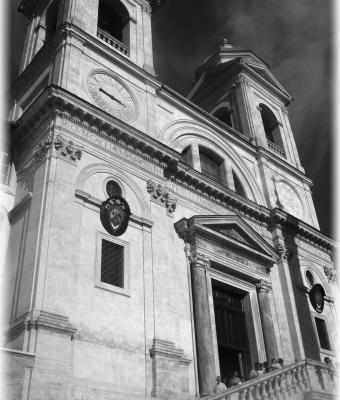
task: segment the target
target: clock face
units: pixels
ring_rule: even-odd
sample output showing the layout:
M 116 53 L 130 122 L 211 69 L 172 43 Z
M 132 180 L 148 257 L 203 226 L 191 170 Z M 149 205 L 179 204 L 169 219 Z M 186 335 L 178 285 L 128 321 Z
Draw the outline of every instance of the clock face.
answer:
M 298 218 L 302 218 L 303 216 L 303 208 L 301 202 L 298 197 L 294 190 L 287 184 L 284 182 L 281 182 L 277 183 L 277 189 L 279 197 L 280 202 L 283 206 L 284 210 Z
M 88 85 L 89 91 L 95 103 L 102 109 L 118 118 L 128 121 L 136 118 L 136 107 L 131 95 L 128 91 L 116 78 L 105 72 L 97 72 L 90 75 L 88 79 Z

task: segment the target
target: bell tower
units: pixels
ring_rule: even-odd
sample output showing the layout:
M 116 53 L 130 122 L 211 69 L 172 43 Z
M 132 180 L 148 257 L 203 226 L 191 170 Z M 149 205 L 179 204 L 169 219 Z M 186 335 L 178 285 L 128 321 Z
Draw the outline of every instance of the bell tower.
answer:
M 80 29 L 84 38 L 90 36 L 107 45 L 108 51 L 115 51 L 137 65 L 152 73 L 153 69 L 152 39 L 151 28 L 151 17 L 152 7 L 156 8 L 156 4 L 151 5 L 147 0 L 134 1 L 116 0 L 96 0 L 89 2 L 85 0 L 78 1 L 70 0 L 48 0 L 36 2 L 28 0 L 22 2 L 19 9 L 30 21 L 30 25 L 26 37 L 25 47 L 22 58 L 21 71 L 23 71 L 47 42 L 51 39 L 61 25 L 68 23 Z
M 267 64 L 251 51 L 234 47 L 225 38 L 214 54 L 207 58 L 203 64 L 196 70 L 196 82 L 188 96 L 190 100 L 210 113 L 225 126 L 250 142 L 256 147 L 258 168 L 261 172 L 262 185 L 268 208 L 278 207 L 285 210 L 316 227 L 318 223 L 311 195 L 310 189 L 312 182 L 304 175 L 304 169 L 301 165 L 288 115 L 287 107 L 293 99 L 273 74 Z

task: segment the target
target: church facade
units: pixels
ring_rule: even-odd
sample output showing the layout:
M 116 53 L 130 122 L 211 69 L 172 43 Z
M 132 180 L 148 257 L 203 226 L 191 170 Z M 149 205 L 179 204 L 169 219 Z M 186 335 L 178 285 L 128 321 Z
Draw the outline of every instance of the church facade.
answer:
M 5 275 L 7 292 L 5 306 L 6 337 L 3 352 L 8 399 L 52 400 L 161 399 L 192 399 L 213 396 L 216 376 L 228 379 L 236 372 L 244 379 L 242 398 L 269 398 L 293 387 L 302 399 L 308 392 L 329 399 L 334 385 L 332 368 L 324 365 L 325 356 L 334 360 L 336 336 L 334 242 L 320 232 L 310 189 L 312 184 L 300 163 L 286 108 L 292 99 L 265 63 L 252 52 L 236 49 L 225 40 L 197 71 L 196 82 L 186 99 L 159 81 L 153 67 L 151 16 L 157 4 L 143 0 L 40 0 L 24 0 L 19 9 L 29 20 L 20 73 L 11 90 L 10 135 L 16 184 L 14 205 L 7 215 L 10 228 Z M 248 380 L 253 364 L 274 359 L 283 358 L 284 368 L 256 381 Z

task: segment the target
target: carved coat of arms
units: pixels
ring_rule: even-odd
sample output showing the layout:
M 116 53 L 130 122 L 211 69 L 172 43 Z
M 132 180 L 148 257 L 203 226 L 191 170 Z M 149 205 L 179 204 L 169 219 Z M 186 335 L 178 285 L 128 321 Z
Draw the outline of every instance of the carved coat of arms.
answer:
M 114 196 L 109 198 L 103 202 L 100 208 L 100 218 L 103 226 L 111 235 L 118 236 L 122 235 L 126 231 L 131 213 L 129 206 L 125 199 L 119 196 Z
M 309 294 L 310 301 L 313 307 L 318 313 L 322 313 L 324 306 L 324 300 L 325 292 L 323 288 L 320 284 L 315 284 L 310 291 Z

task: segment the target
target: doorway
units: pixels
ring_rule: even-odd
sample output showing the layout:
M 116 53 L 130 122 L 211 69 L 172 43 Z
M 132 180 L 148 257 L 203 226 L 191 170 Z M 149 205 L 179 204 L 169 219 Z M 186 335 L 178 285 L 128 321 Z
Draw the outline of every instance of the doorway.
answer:
M 250 355 L 247 328 L 246 325 L 246 318 L 243 301 L 245 295 L 236 289 L 220 283 L 214 280 L 212 283 L 214 306 L 217 339 L 221 379 L 225 381 L 228 387 L 230 379 L 235 371 L 238 371 L 238 376 L 246 380 L 250 370 Z

